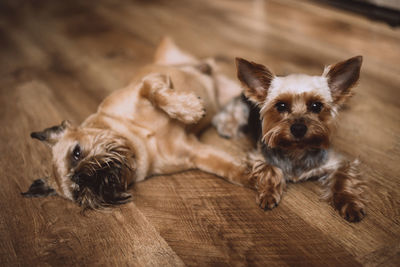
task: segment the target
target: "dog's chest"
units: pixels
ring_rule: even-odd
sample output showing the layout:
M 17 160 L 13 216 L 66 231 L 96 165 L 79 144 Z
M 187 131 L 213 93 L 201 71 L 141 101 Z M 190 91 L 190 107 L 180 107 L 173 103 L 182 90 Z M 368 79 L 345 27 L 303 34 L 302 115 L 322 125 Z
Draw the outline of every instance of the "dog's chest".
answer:
M 295 156 L 284 151 L 280 149 L 276 149 L 270 148 L 263 144 L 262 149 L 263 155 L 267 162 L 271 164 L 280 168 L 283 172 L 286 180 L 291 181 L 295 181 L 304 173 L 313 169 L 320 167 L 328 158 L 328 152 L 323 149 L 316 149 L 305 151 Z

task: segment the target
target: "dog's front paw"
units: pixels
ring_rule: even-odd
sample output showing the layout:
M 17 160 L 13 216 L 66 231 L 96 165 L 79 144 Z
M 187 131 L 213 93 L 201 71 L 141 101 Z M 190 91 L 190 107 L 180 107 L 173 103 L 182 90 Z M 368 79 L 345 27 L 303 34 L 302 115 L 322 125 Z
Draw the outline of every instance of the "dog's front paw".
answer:
M 163 108 L 171 117 L 181 121 L 186 124 L 190 124 L 198 122 L 201 119 L 206 115 L 206 110 L 204 106 L 203 100 L 199 97 L 192 93 L 177 93 L 174 97 L 173 101 L 169 102 L 167 106 L 166 104 Z
M 272 192 L 258 192 L 256 196 L 256 204 L 261 208 L 265 210 L 276 208 L 279 203 L 281 199 L 281 194 L 276 190 L 267 190 L 270 191 L 274 191 Z
M 227 114 L 221 113 L 213 117 L 212 124 L 216 129 L 219 135 L 220 136 L 224 138 L 229 139 L 239 136 L 239 130 L 240 128 L 232 123 L 232 121 L 228 121 L 226 115 Z
M 350 222 L 358 222 L 362 220 L 365 216 L 366 212 L 365 211 L 365 206 L 362 202 L 356 201 L 346 200 L 346 197 L 337 196 L 334 200 L 334 205 L 337 210 L 338 210 L 340 215 L 345 219 Z
M 344 210 L 345 211 L 341 211 L 341 216 L 344 217 L 347 221 L 352 222 L 358 222 L 362 220 L 365 216 L 365 208 L 362 206 L 358 205 L 354 203 L 350 203 Z
M 248 106 L 242 102 L 240 97 L 238 97 L 233 100 L 221 111 L 213 118 L 212 123 L 215 128 L 216 128 L 219 135 L 225 138 L 233 138 L 241 136 L 242 132 L 244 126 L 246 126 L 248 122 L 249 110 Z
M 255 187 L 257 191 L 256 200 L 257 205 L 264 210 L 268 209 L 272 209 L 278 205 L 281 199 L 282 194 L 285 187 L 285 180 L 282 171 L 278 168 L 274 166 L 269 165 L 263 161 L 258 161 L 253 165 L 252 174 L 251 172 L 252 178 L 255 182 Z

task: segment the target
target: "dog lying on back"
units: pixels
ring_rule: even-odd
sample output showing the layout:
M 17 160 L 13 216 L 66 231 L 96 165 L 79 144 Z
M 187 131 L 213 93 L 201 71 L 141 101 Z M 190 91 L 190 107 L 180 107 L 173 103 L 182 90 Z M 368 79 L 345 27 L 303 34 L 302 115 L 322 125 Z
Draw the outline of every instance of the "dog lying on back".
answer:
M 39 132 L 32 132 L 31 137 L 42 141 L 51 148 L 53 159 L 53 176 L 46 180 L 36 180 L 24 196 L 39 196 L 57 194 L 73 201 L 85 208 L 97 209 L 106 206 L 128 202 L 131 196 L 127 191 L 128 185 L 134 182 L 139 182 L 152 175 L 173 173 L 195 168 L 229 179 L 235 179 L 249 173 L 249 167 L 247 162 L 214 147 L 200 142 L 196 135 L 208 125 L 224 101 L 222 97 L 240 93 L 241 87 L 216 71 L 212 63 L 198 60 L 177 48 L 171 40 L 165 39 L 160 45 L 156 53 L 155 63 L 144 68 L 137 74 L 135 79 L 125 88 L 114 92 L 101 103 L 96 113 L 88 117 L 81 125 L 76 127 L 65 121 L 60 125 L 49 128 Z
M 326 197 L 346 220 L 353 222 L 361 220 L 365 214 L 365 201 L 364 191 L 365 185 L 360 176 L 358 168 L 358 160 L 348 161 L 331 149 L 331 138 L 334 124 L 339 108 L 351 95 L 351 89 L 358 81 L 363 57 L 358 56 L 325 68 L 323 76 L 311 76 L 300 74 L 291 75 L 284 77 L 276 76 L 265 66 L 239 58 L 236 60 L 237 66 L 237 75 L 244 88 L 243 96 L 235 99 L 219 114 L 212 120 L 221 136 L 234 137 L 240 135 L 245 128 L 258 143 L 259 152 L 264 156 L 254 165 L 252 174 L 244 185 L 252 187 L 257 190 L 257 204 L 263 209 L 271 209 L 278 205 L 287 182 L 297 182 L 306 180 L 310 178 L 317 178 L 322 181 L 326 191 Z

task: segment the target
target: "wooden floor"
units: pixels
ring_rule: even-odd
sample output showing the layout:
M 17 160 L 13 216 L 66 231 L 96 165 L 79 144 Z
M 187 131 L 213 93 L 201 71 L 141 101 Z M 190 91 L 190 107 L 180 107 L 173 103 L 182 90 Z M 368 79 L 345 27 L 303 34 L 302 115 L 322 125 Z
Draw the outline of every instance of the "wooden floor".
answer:
M 10 1 L 0 2 L 0 185 L 0 266 L 93 265 L 111 266 L 120 265 L 168 266 L 193 265 L 202 266 L 249 265 L 270 266 L 275 265 L 400 266 L 400 30 L 312 2 L 292 0 L 252 1 L 205 0 L 201 1 L 113 1 L 109 0 L 89 1 Z M 164 35 L 171 35 L 179 45 L 199 57 L 216 56 L 227 74 L 234 78 L 234 56 L 240 56 L 266 64 L 281 75 L 293 72 L 321 73 L 323 66 L 359 54 L 364 56 L 361 81 L 351 102 L 342 113 L 335 142 L 338 149 L 353 157 L 359 156 L 363 162 L 365 178 L 370 181 L 371 193 L 367 216 L 361 223 L 351 224 L 342 219 L 327 203 L 319 200 L 318 185 L 312 182 L 289 185 L 280 206 L 272 211 L 265 212 L 256 207 L 254 192 L 229 184 L 214 176 L 197 171 L 150 179 L 134 186 L 134 202 L 106 212 L 89 212 L 83 215 L 75 204 L 53 197 L 42 199 L 24 199 L 19 193 L 25 191 L 34 179 L 50 175 L 50 154 L 46 147 L 29 138 L 29 132 L 56 124 L 65 118 L 78 123 L 95 110 L 102 98 L 127 83 L 138 67 L 150 62 L 156 45 Z

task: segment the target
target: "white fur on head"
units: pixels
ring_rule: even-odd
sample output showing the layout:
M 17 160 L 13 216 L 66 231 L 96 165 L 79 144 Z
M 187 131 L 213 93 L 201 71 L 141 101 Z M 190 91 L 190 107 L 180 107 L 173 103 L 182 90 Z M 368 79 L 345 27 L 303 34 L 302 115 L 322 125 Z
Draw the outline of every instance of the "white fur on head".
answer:
M 308 92 L 312 92 L 317 94 L 321 96 L 328 103 L 332 101 L 331 91 L 330 90 L 327 82 L 327 78 L 323 76 L 312 76 L 301 74 L 293 74 L 288 76 L 282 77 L 274 77 L 269 88 L 267 97 L 265 102 L 266 104 L 272 101 L 281 94 L 288 93 L 295 95 L 296 94 L 300 94 Z

